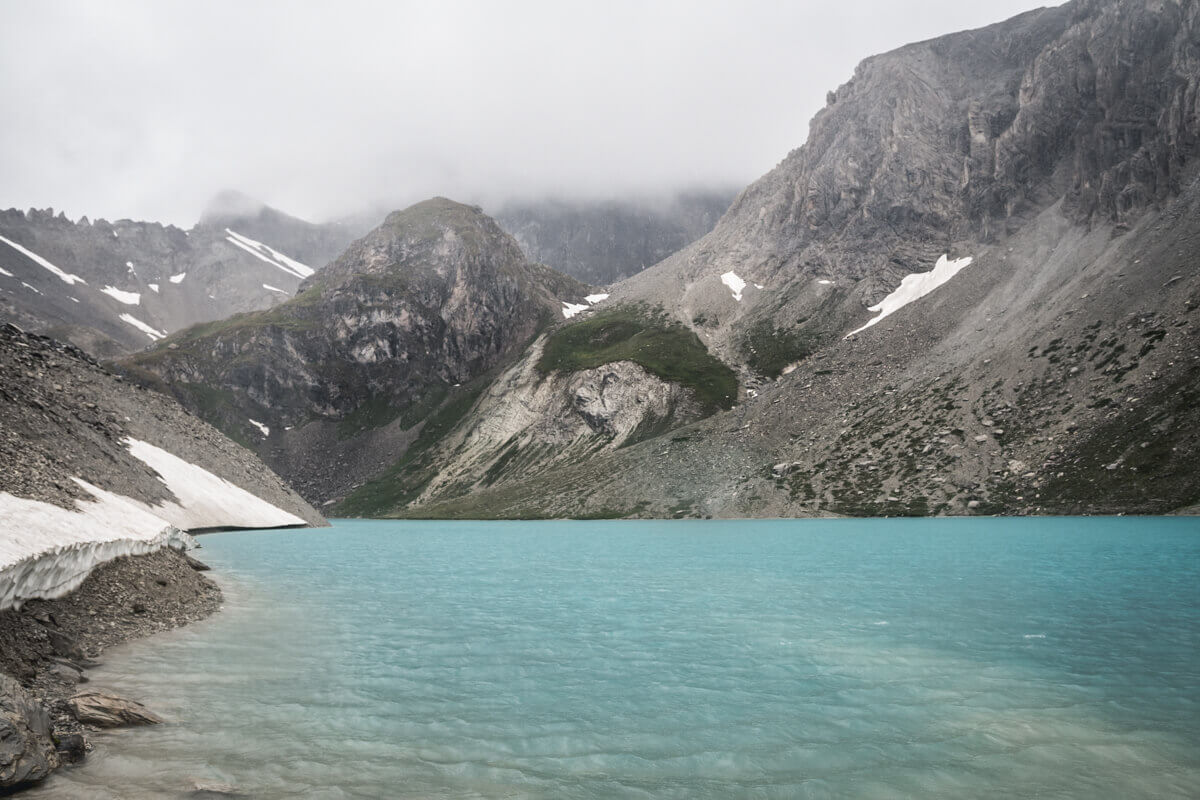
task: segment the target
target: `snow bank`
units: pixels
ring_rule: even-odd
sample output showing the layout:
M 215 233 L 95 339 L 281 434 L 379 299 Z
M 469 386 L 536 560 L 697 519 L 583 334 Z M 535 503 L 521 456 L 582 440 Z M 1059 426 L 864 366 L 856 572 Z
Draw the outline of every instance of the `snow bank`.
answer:
M 248 421 L 254 426 L 259 429 L 264 437 L 269 437 L 270 428 L 266 425 L 250 418 Z
M 264 289 L 280 293 L 290 297 L 290 293 L 282 289 L 263 283 L 262 286 Z
M 147 324 L 127 313 L 123 313 L 118 317 L 123 321 L 142 331 L 154 341 L 164 338 L 167 334 L 165 332 L 159 331 Z
M 149 283 L 148 286 L 150 289 L 156 293 L 159 293 L 160 289 L 159 288 L 159 284 L 155 283 Z
M 589 309 L 590 306 L 586 304 L 575 304 L 564 301 L 562 301 L 563 308 L 562 311 L 564 317 L 569 319 L 581 312 Z
M 584 298 L 587 303 L 593 305 L 606 299 L 610 296 L 606 293 L 597 294 L 589 295 Z
M 115 557 L 148 553 L 169 545 L 183 550 L 195 543 L 181 530 L 215 528 L 264 528 L 305 525 L 304 520 L 278 508 L 231 483 L 156 446 L 138 440 L 125 439 L 129 452 L 155 470 L 178 500 L 154 505 L 110 492 L 77 478 L 73 478 L 94 500 L 79 501 L 73 510 L 0 492 L 0 611 L 28 599 L 60 597 L 78 587 L 94 567 Z
M 728 271 L 720 276 L 721 280 L 732 292 L 734 299 L 739 302 L 742 300 L 742 293 L 747 283 L 732 271 Z
M 105 286 L 101 291 L 105 294 L 124 304 L 131 305 L 136 305 L 140 304 L 140 293 L 128 292 L 121 290 L 111 286 Z
M 91 502 L 77 502 L 75 510 L 68 510 L 52 504 L 0 493 L 0 610 L 18 605 L 26 599 L 59 597 L 77 588 L 95 566 L 116 557 L 147 553 L 170 545 L 184 550 L 192 543 L 188 536 L 128 498 L 108 492 L 79 479 L 73 479 L 95 499 Z
M 951 261 L 945 253 L 939 259 L 933 269 L 927 272 L 909 274 L 903 278 L 899 287 L 877 304 L 868 308 L 869 311 L 878 312 L 878 315 L 859 328 L 847 334 L 844 338 L 848 338 L 872 326 L 906 305 L 930 293 L 949 280 L 960 271 L 972 263 L 973 258 L 967 257 Z
M 269 528 L 307 525 L 304 520 L 271 504 L 231 483 L 154 445 L 134 439 L 125 439 L 131 454 L 155 470 L 179 501 L 146 508 L 175 526 L 185 530 L 221 527 L 254 528 Z
M 187 273 L 183 272 L 175 275 L 170 276 L 168 279 L 171 283 L 176 284 L 182 283 L 185 278 Z
M 257 258 L 290 274 L 301 279 L 306 278 L 314 274 L 315 270 L 275 250 L 264 244 L 226 228 L 227 235 L 226 240 L 249 253 Z
M 0 242 L 7 244 L 29 258 L 61 279 L 61 280 L 69 285 L 76 283 L 87 283 L 83 279 L 78 276 L 71 274 L 65 272 L 47 260 L 18 244 L 0 235 Z

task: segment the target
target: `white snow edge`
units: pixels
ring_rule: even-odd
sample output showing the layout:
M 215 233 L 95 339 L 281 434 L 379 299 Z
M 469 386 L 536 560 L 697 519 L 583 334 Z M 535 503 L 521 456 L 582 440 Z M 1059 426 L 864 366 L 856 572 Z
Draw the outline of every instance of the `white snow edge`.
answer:
M 111 286 L 105 286 L 101 291 L 105 294 L 126 305 L 140 305 L 140 293 L 124 291 Z
M 67 273 L 56 266 L 47 260 L 18 244 L 0 235 L 0 240 L 18 251 L 55 275 L 70 286 L 76 283 L 87 283 L 83 279 L 76 275 Z
M 29 599 L 59 597 L 77 588 L 95 566 L 120 556 L 148 553 L 169 545 L 182 550 L 195 543 L 181 530 L 215 528 L 265 528 L 303 526 L 305 521 L 219 477 L 156 446 L 134 439 L 124 440 L 131 453 L 154 470 L 179 501 L 152 505 L 104 490 L 78 478 L 73 479 L 95 499 L 91 502 L 77 502 L 73 510 L 0 492 L 0 611 Z
M 138 329 L 147 335 L 153 341 L 157 341 L 166 337 L 166 333 L 158 330 L 127 313 L 123 313 L 118 317 L 123 321 Z
M 721 281 L 731 290 L 734 299 L 739 302 L 742 300 L 742 293 L 746 286 L 746 282 L 732 271 L 728 271 L 720 276 Z
M 883 319 L 908 304 L 927 295 L 948 281 L 960 271 L 972 263 L 973 257 L 967 257 L 950 261 L 947 254 L 942 254 L 933 269 L 927 272 L 909 274 L 902 279 L 900 286 L 876 305 L 868 307 L 869 311 L 878 312 L 878 315 L 859 328 L 847 334 L 844 338 L 848 338 L 876 324 Z
M 226 228 L 227 235 L 226 240 L 261 260 L 278 268 L 289 274 L 302 279 L 312 275 L 316 272 L 310 267 L 287 256 L 260 242 Z

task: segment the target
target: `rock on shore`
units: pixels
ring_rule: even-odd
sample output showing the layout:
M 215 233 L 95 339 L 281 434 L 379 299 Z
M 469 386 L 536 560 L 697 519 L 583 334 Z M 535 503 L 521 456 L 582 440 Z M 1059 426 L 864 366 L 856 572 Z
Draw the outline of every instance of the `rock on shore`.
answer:
M 78 684 L 87 680 L 86 672 L 107 647 L 204 618 L 219 609 L 222 596 L 219 587 L 190 564 L 187 555 L 166 548 L 151 554 L 117 559 L 97 567 L 77 590 L 57 600 L 30 600 L 20 610 L 10 609 L 0 612 L 0 792 L 44 779 L 58 765 L 80 759 L 86 749 L 87 728 L 160 721 L 156 714 L 132 700 L 113 697 L 102 691 L 79 692 Z

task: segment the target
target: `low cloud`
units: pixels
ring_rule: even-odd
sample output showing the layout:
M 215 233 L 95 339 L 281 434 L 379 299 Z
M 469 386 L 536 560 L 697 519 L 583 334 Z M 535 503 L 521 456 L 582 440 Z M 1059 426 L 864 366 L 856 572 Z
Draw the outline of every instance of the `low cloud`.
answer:
M 312 4 L 219 2 L 191 4 L 115 0 L 103 4 L 79 2 L 9 4 L 0 38 L 0 207 L 55 206 L 74 216 L 135 217 L 191 225 L 215 193 L 235 188 L 299 216 L 321 219 L 440 194 L 493 206 L 508 197 L 652 195 L 687 187 L 742 186 L 762 174 L 805 139 L 808 120 L 863 57 L 919 39 L 994 22 L 1039 4 L 1014 0 L 981 4 L 936 0 L 893 3 L 846 0 L 837 3 L 713 2 L 495 3 L 489 2 Z

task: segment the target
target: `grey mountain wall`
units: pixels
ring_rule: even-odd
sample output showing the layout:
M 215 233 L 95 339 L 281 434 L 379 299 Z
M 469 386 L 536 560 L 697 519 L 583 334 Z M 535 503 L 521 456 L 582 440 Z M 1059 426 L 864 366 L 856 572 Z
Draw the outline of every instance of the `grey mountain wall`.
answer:
M 307 273 L 287 259 L 316 270 L 353 238 L 343 226 L 317 226 L 263 207 L 248 215 L 211 215 L 189 231 L 152 222 L 71 220 L 50 210 L 0 211 L 0 258 L 0 318 L 74 343 L 97 356 L 111 357 L 143 349 L 166 334 L 193 324 L 275 305 L 291 297 Z M 66 275 L 67 280 L 37 261 L 39 257 Z

